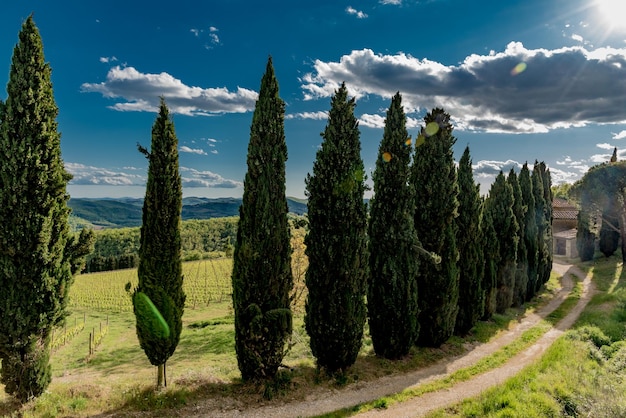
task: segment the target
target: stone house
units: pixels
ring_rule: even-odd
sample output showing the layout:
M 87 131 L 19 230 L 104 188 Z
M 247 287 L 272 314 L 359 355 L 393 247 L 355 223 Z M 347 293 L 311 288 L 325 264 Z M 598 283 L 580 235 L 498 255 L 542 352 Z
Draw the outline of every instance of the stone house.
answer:
M 553 232 L 553 254 L 563 256 L 570 258 L 574 258 L 578 257 L 578 253 L 576 244 L 577 222 L 578 211 L 577 207 L 570 203 L 566 199 L 558 198 L 554 198 L 552 203 L 553 213 L 552 234 Z

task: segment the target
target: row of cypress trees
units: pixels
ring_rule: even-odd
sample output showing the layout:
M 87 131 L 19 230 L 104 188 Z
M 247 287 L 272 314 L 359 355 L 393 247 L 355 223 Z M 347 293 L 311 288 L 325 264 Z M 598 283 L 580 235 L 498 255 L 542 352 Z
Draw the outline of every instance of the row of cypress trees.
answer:
M 448 113 L 437 107 L 427 114 L 413 149 L 399 92 L 391 99 L 373 178 L 374 192 L 368 213 L 364 198 L 366 176 L 362 160 L 358 122 L 354 114 L 355 100 L 349 98 L 345 82 L 334 94 L 312 173 L 306 177 L 309 229 L 305 242 L 309 265 L 305 279 L 308 291 L 305 309 L 305 326 L 318 367 L 332 373 L 349 368 L 358 356 L 367 319 L 375 353 L 393 360 L 407 355 L 413 345 L 438 347 L 455 333 L 465 334 L 479 321 L 530 299 L 549 278 L 552 263 L 550 174 L 544 163 L 535 162 L 531 176 L 527 163 L 518 174 L 512 169 L 507 178 L 501 171 L 485 199 L 474 180 L 468 146 L 456 168 L 452 148 L 456 141 Z M 281 364 L 292 326 L 289 296 L 294 282 L 291 271 L 284 170 L 287 153 L 284 134 L 284 109 L 270 57 L 263 79 L 253 118 L 233 269 L 233 296 L 237 360 L 244 380 L 273 377 Z

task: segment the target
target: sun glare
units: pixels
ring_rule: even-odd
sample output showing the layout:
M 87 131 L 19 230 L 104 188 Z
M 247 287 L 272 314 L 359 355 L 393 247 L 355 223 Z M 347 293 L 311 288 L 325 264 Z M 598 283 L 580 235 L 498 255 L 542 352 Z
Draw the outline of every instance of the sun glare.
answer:
M 626 30 L 626 0 L 592 0 L 602 20 L 606 23 L 608 27 L 607 29 L 620 30 Z

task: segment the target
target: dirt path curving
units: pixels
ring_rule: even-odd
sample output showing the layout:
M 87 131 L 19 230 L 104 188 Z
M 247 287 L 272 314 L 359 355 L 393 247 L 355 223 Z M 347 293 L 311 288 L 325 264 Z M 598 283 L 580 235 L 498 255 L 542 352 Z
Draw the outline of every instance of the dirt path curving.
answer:
M 545 334 L 534 344 L 508 361 L 504 365 L 447 389 L 426 394 L 392 406 L 384 410 L 373 410 L 358 416 L 369 417 L 416 417 L 421 416 L 432 410 L 448 406 L 467 398 L 476 396 L 488 389 L 503 382 L 540 357 L 552 343 L 566 330 L 571 327 L 591 298 L 593 291 L 591 278 L 575 266 L 555 260 L 552 269 L 563 276 L 562 287 L 555 297 L 546 305 L 538 311 L 523 318 L 512 328 L 502 333 L 490 342 L 478 345 L 462 355 L 451 359 L 447 359 L 428 367 L 409 373 L 380 378 L 374 381 L 359 383 L 340 390 L 316 389 L 303 401 L 277 405 L 266 405 L 255 408 L 238 408 L 234 404 L 227 410 L 205 409 L 207 405 L 198 405 L 194 415 L 200 417 L 303 417 L 331 412 L 400 392 L 405 389 L 421 385 L 444 377 L 456 371 L 473 365 L 483 358 L 492 354 L 512 342 L 554 310 L 563 302 L 573 288 L 572 274 L 583 280 L 583 294 L 576 306 L 553 328 Z

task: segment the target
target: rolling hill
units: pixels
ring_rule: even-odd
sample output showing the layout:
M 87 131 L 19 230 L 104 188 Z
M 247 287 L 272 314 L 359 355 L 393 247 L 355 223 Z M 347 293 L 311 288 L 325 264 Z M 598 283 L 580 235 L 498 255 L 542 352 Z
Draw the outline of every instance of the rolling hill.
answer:
M 107 228 L 133 227 L 141 225 L 143 200 L 139 198 L 71 198 L 68 205 L 72 210 L 73 223 L 81 225 L 93 225 L 94 227 Z M 183 199 L 182 220 L 195 219 L 204 219 L 233 216 L 238 216 L 242 198 L 213 198 L 189 197 Z M 306 200 L 288 197 L 287 199 L 290 212 L 301 215 L 307 212 L 307 205 Z

